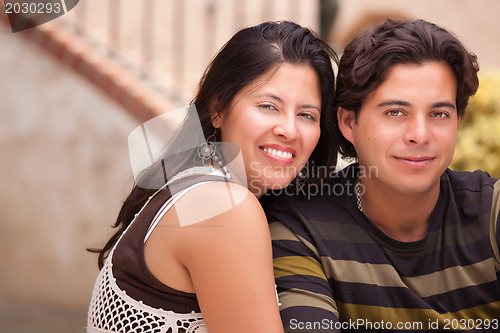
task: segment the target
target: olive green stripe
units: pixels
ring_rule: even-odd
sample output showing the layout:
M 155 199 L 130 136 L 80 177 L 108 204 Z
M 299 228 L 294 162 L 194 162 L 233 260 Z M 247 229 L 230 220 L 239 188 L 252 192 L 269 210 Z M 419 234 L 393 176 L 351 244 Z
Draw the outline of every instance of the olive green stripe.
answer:
M 322 257 L 322 261 L 324 261 L 324 266 L 326 277 L 340 282 L 361 283 L 371 285 L 376 285 L 386 287 L 405 287 L 399 276 L 392 266 L 385 264 L 380 264 L 360 263 L 356 261 L 348 260 L 335 260 L 329 257 Z
M 496 275 L 491 272 L 492 262 L 492 257 L 483 261 L 466 266 L 457 266 L 448 268 L 444 270 L 421 276 L 413 277 L 403 278 L 404 282 L 413 290 L 422 297 L 427 297 L 448 292 L 454 290 L 479 285 L 497 280 Z
M 490 319 L 498 318 L 498 312 L 500 308 L 500 301 L 495 302 L 457 311 L 452 313 L 447 312 L 442 314 L 430 309 L 394 308 L 390 308 L 378 306 L 364 305 L 343 303 L 336 300 L 341 321 L 364 319 L 369 318 L 369 322 L 373 323 L 390 322 L 394 328 L 399 323 L 423 323 L 421 329 L 427 330 L 432 329 L 436 329 L 436 327 L 430 327 L 430 323 L 438 323 L 440 329 L 444 329 L 445 324 L 454 319 L 459 320 L 472 320 L 476 323 L 484 323 L 484 319 Z
M 320 278 L 326 280 L 326 277 L 323 268 L 319 262 L 313 258 L 309 257 L 295 256 L 288 257 L 284 257 L 273 259 L 274 268 L 274 272 L 275 278 L 278 278 L 286 276 L 300 275 L 304 275 L 315 276 Z
M 427 297 L 444 293 L 461 288 L 478 285 L 496 280 L 496 275 L 491 271 L 492 259 L 491 258 L 471 265 L 451 267 L 440 271 L 425 275 L 410 277 L 400 277 L 391 265 L 383 264 L 378 264 L 360 263 L 355 261 L 339 260 L 334 260 L 328 257 L 323 257 L 322 261 L 330 261 L 325 264 L 326 278 L 332 278 L 340 282 L 360 283 L 385 287 L 399 287 L 406 288 L 408 287 L 421 297 Z M 460 279 L 456 278 L 460 275 Z
M 499 245 L 497 241 L 497 233 L 496 231 L 498 218 L 500 207 L 500 181 L 497 181 L 494 186 L 494 189 L 492 199 L 492 205 L 490 217 L 490 228 L 489 226 L 490 239 L 495 260 L 494 263 L 496 272 L 500 272 L 500 258 Z
M 277 295 L 281 304 L 280 307 L 280 311 L 289 308 L 298 306 L 302 306 L 318 308 L 334 313 L 338 318 L 338 312 L 337 307 L 333 299 L 325 295 L 316 293 L 309 291 L 298 289 L 289 289 L 289 290 L 281 292 Z
M 275 241 L 283 240 L 296 241 L 301 243 L 305 246 L 318 258 L 320 257 L 319 253 L 316 247 L 307 240 L 301 236 L 293 232 L 281 222 L 274 222 L 269 225 L 272 240 Z
M 280 222 L 273 222 L 269 224 L 269 228 L 271 233 L 272 240 L 286 240 L 297 241 L 297 235 L 294 233 L 287 227 L 284 224 Z

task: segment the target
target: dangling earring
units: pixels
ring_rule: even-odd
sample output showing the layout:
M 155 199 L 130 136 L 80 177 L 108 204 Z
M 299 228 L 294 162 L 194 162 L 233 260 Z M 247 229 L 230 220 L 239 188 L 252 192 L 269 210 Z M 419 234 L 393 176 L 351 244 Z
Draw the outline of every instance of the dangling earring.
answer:
M 192 162 L 196 163 L 196 159 L 199 158 L 204 166 L 211 165 L 213 160 L 221 160 L 218 151 L 217 153 L 217 148 L 214 142 L 216 138 L 217 128 L 215 128 L 213 134 L 209 136 L 203 144 L 197 149 L 197 153 L 194 158 Z
M 212 166 L 214 163 L 218 165 L 225 177 L 231 178 L 229 172 L 224 164 L 220 154 L 217 146 L 215 142 L 218 129 L 219 128 L 215 128 L 214 132 L 210 135 L 202 145 L 197 149 L 197 153 L 193 159 L 193 162 L 196 163 L 196 159 L 199 158 L 204 166 Z

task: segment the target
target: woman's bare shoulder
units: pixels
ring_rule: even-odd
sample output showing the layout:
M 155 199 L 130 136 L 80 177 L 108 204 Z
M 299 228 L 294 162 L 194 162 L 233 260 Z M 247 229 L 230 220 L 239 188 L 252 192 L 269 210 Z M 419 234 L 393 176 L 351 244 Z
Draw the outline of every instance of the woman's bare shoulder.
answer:
M 246 217 L 259 218 L 263 218 L 263 212 L 260 204 L 257 198 L 243 186 L 234 183 L 226 182 L 210 182 L 198 186 L 190 190 L 181 197 L 174 205 L 180 227 L 183 227 L 200 223 L 209 224 L 228 222 L 238 216 Z

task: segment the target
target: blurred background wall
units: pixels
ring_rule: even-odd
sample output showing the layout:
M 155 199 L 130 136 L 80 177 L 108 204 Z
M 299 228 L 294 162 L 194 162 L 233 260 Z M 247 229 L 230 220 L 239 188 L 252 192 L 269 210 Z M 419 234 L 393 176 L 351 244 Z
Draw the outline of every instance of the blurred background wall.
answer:
M 446 27 L 462 39 L 467 47 L 478 55 L 482 71 L 488 75 L 488 90 L 470 106 L 492 117 L 500 115 L 500 86 L 497 73 L 500 68 L 500 44 L 496 43 L 500 29 L 500 2 L 493 0 L 432 0 L 410 1 L 386 0 L 154 0 L 144 1 L 122 0 L 84 0 L 62 17 L 29 30 L 12 34 L 2 4 L 0 17 L 0 332 L 84 332 L 86 313 L 97 271 L 96 255 L 87 252 L 85 248 L 102 246 L 112 232 L 111 225 L 132 184 L 132 174 L 128 158 L 127 138 L 134 127 L 156 115 L 188 104 L 196 89 L 196 83 L 213 55 L 236 30 L 266 20 L 294 20 L 317 31 L 340 53 L 344 45 L 365 26 L 386 18 L 424 18 Z M 480 131 L 474 129 L 463 146 L 477 152 L 475 138 L 492 131 L 488 126 L 494 122 L 486 121 Z M 499 165 L 495 159 L 499 155 L 498 144 L 478 158 L 491 157 L 492 169 Z M 486 141 L 487 145 L 497 141 L 496 135 L 489 135 Z M 464 164 L 462 168 L 475 168 Z

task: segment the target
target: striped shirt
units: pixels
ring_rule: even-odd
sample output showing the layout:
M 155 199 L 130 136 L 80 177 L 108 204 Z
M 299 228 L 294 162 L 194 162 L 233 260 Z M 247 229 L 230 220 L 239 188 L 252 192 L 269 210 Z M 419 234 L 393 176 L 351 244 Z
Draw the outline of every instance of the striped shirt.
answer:
M 471 173 L 447 170 L 441 178 L 440 195 L 431 217 L 426 238 L 415 242 L 401 242 L 390 238 L 379 229 L 357 208 L 352 189 L 356 173 L 356 165 L 350 165 L 329 184 L 343 184 L 344 193 L 337 192 L 306 198 L 299 196 L 282 198 L 274 202 L 267 210 L 273 242 L 275 276 L 279 295 L 281 315 L 286 332 L 366 332 L 371 330 L 398 331 L 474 330 L 480 332 L 500 332 L 500 267 L 499 256 L 500 226 L 498 219 L 500 200 L 494 199 L 496 205 L 492 210 L 492 198 L 496 180 L 479 171 Z M 493 209 L 495 217 L 489 218 Z

